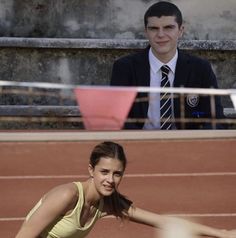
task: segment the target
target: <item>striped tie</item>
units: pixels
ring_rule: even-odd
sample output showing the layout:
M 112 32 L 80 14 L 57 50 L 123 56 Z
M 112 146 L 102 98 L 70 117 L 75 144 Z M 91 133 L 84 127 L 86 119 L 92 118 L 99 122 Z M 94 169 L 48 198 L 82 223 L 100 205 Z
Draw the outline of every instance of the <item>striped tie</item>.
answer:
M 163 130 L 167 130 L 171 129 L 172 126 L 171 121 L 172 114 L 171 101 L 171 94 L 167 92 L 165 92 L 160 94 L 160 129 Z M 170 83 L 168 79 L 168 74 L 170 70 L 170 69 L 167 65 L 163 65 L 161 68 L 162 73 L 161 86 L 163 88 L 170 87 Z

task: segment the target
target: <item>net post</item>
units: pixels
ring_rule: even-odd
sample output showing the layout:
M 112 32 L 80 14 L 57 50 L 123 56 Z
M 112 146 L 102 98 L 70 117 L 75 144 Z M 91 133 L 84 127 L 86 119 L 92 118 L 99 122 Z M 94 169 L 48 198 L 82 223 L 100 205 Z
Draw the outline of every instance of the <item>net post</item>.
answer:
M 181 92 L 180 95 L 180 112 L 181 128 L 184 129 L 185 129 L 185 101 L 184 103 L 185 94 Z
M 33 87 L 29 87 L 28 89 L 28 93 L 30 97 L 28 99 L 28 104 L 31 105 L 33 104 L 32 98 L 33 94 L 33 90 L 34 92 Z
M 214 129 L 216 129 L 216 115 L 215 100 L 215 95 L 212 94 L 210 97 L 211 114 L 211 119 L 212 123 L 211 121 L 212 127 Z
M 3 95 L 3 86 L 0 86 L 0 95 Z

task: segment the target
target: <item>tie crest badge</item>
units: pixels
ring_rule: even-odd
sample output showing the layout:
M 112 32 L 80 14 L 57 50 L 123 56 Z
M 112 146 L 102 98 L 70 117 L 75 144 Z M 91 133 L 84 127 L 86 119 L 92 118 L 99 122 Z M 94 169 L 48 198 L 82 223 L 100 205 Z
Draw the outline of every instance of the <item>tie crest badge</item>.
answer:
M 199 101 L 199 96 L 194 94 L 189 94 L 191 95 L 187 95 L 186 101 L 189 106 L 192 107 L 196 107 L 198 105 Z

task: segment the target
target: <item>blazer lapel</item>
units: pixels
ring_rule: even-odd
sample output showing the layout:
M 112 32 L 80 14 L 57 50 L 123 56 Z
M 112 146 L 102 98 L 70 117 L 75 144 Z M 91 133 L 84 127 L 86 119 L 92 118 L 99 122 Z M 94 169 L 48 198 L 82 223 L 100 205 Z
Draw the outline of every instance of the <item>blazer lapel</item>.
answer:
M 149 87 L 150 85 L 150 67 L 148 55 L 150 47 L 149 45 L 147 48 L 145 48 L 141 54 L 140 53 L 138 58 L 137 56 L 136 62 L 136 66 L 135 64 L 137 76 L 137 85 L 140 86 Z M 140 104 L 141 107 L 140 108 L 143 113 L 142 117 L 143 116 L 145 117 L 147 116 L 148 108 L 148 94 L 146 93 L 139 93 L 138 97 L 141 98 L 146 98 L 147 100 L 141 103 Z
M 174 82 L 174 87 L 187 87 L 188 81 L 190 74 L 190 62 L 188 56 L 183 53 L 180 51 L 179 51 L 176 67 L 175 77 Z M 174 112 L 175 118 L 179 118 L 181 117 L 180 112 L 181 109 L 180 104 L 180 97 L 179 99 L 180 94 L 178 94 L 176 98 L 174 100 Z M 180 123 L 176 123 L 176 129 L 181 128 L 181 124 Z
M 150 67 L 148 55 L 149 49 L 151 47 L 148 47 L 144 49 L 141 54 L 139 54 L 136 60 L 136 64 L 137 80 L 137 85 L 142 86 L 150 86 Z
M 180 50 L 178 53 L 178 57 L 176 67 L 175 77 L 174 82 L 174 87 L 185 87 L 187 82 L 187 80 L 189 77 L 190 69 L 189 60 L 188 56 L 183 53 Z

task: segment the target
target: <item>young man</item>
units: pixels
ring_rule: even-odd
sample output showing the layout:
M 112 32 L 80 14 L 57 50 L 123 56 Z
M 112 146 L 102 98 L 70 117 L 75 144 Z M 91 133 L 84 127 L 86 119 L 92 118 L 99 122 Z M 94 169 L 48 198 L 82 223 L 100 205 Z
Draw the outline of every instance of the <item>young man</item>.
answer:
M 114 62 L 112 71 L 111 86 L 138 86 L 163 87 L 162 83 L 167 87 L 206 88 L 218 88 L 216 78 L 209 62 L 205 60 L 184 53 L 177 48 L 178 40 L 182 37 L 184 30 L 182 15 L 177 6 L 169 2 L 161 1 L 152 5 L 146 12 L 144 16 L 145 32 L 150 45 L 147 48 L 137 53 L 123 57 Z M 169 93 L 151 93 L 148 101 L 146 93 L 141 93 L 137 96 L 142 100 L 133 104 L 129 117 L 135 119 L 142 119 L 147 118 L 146 122 L 139 121 L 130 123 L 126 123 L 125 128 L 130 129 L 211 129 L 215 126 L 207 120 L 213 117 L 220 118 L 224 118 L 222 105 L 219 97 L 214 97 L 214 101 L 215 107 L 212 108 L 212 101 L 209 97 L 193 94 L 186 95 L 182 99 L 178 94 L 174 95 Z M 183 118 L 192 120 L 186 122 L 181 121 Z M 217 124 L 217 128 L 222 129 L 223 125 Z M 202 119 L 200 122 L 192 119 Z

